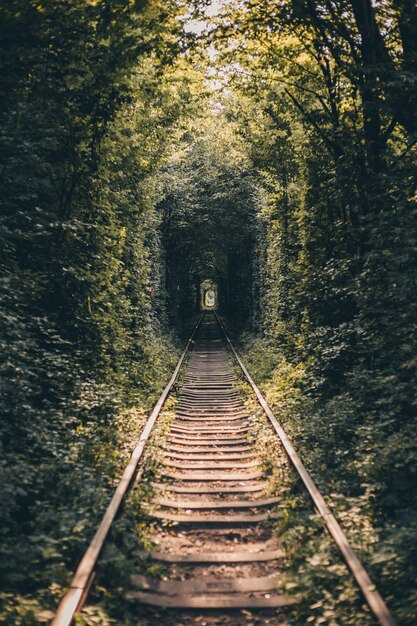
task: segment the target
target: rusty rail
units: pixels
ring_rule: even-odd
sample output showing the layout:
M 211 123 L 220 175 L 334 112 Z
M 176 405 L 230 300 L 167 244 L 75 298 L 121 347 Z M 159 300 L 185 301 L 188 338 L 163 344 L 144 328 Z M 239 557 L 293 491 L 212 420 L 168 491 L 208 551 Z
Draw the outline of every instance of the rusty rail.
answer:
M 320 514 L 329 532 L 337 546 L 350 570 L 370 609 L 382 626 L 395 626 L 395 622 L 385 602 L 379 593 L 360 560 L 350 545 L 348 540 L 340 525 L 328 507 L 323 497 L 290 441 L 286 433 L 274 414 L 257 386 L 253 380 L 229 337 L 222 321 L 216 312 L 214 312 L 218 323 L 230 348 L 238 363 L 246 379 L 252 388 L 261 406 L 268 417 L 284 448 L 291 462 L 296 470 L 308 492 L 316 508 Z
M 80 562 L 70 584 L 69 590 L 62 599 L 50 626 L 70 626 L 75 616 L 81 609 L 86 599 L 93 579 L 95 566 L 106 541 L 111 526 L 122 505 L 124 497 L 132 483 L 135 475 L 147 441 L 164 404 L 172 388 L 176 381 L 181 367 L 193 340 L 195 334 L 205 314 L 201 314 L 193 329 L 172 376 L 155 406 L 146 424 L 139 440 L 126 467 L 97 530 L 92 540 Z

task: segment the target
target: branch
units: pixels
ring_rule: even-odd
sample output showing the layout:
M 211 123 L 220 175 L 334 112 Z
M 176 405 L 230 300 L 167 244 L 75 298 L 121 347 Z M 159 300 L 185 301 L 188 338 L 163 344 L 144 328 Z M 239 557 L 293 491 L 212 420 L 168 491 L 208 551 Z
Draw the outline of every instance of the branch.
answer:
M 326 147 L 332 156 L 335 160 L 340 154 L 340 152 L 336 146 L 331 142 L 318 124 L 304 108 L 301 104 L 289 90 L 285 89 L 284 91 L 294 104 L 299 111 L 300 111 L 307 122 L 312 126 L 313 126 L 323 141 Z

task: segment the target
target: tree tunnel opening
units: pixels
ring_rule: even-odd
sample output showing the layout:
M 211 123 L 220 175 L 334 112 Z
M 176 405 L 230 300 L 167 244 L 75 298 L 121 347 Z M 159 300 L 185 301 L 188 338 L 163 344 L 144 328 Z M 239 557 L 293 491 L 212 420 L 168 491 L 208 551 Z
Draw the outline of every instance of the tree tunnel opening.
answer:
M 219 242 L 219 248 L 213 249 L 210 253 L 198 254 L 190 245 L 182 247 L 180 253 L 174 248 L 168 247 L 166 251 L 167 263 L 167 307 L 172 320 L 179 328 L 190 318 L 204 310 L 216 310 L 229 319 L 233 325 L 242 330 L 249 318 L 252 311 L 252 279 L 253 241 L 251 237 L 241 241 L 233 247 L 233 238 L 225 232 Z
M 184 135 L 178 148 L 176 159 L 166 167 L 163 176 L 166 186 L 164 196 L 159 206 L 162 216 L 162 241 L 165 258 L 166 307 L 172 323 L 178 328 L 183 327 L 186 321 L 203 310 L 215 308 L 239 330 L 243 329 L 250 318 L 254 304 L 253 283 L 253 270 L 255 243 L 258 230 L 257 217 L 261 203 L 257 176 L 245 156 L 235 135 L 228 135 L 223 122 L 212 112 L 213 119 L 204 118 L 204 131 L 200 137 Z M 213 288 L 213 294 L 208 294 L 208 284 Z M 207 298 L 214 300 L 214 305 L 209 304 Z
M 209 279 L 207 279 L 202 281 L 200 285 L 200 307 L 202 311 L 211 310 L 217 310 L 218 306 L 218 286 L 216 282 Z

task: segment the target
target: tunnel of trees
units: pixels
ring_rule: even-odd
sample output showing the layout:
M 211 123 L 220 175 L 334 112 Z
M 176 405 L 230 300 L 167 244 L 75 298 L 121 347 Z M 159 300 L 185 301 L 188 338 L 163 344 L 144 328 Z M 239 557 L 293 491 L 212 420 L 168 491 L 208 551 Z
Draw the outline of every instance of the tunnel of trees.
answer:
M 413 0 L 325 0 L 194 2 L 175 0 L 5 0 L 0 7 L 1 171 L 0 257 L 1 435 L 0 623 L 18 626 L 46 622 L 86 543 L 86 529 L 94 527 L 149 410 L 173 371 L 188 323 L 200 310 L 200 286 L 209 279 L 218 286 L 219 309 L 240 341 L 245 358 L 320 486 L 336 507 L 347 530 L 404 625 L 417 623 L 416 593 L 409 581 L 416 579 L 416 424 L 416 310 L 417 221 L 416 192 L 417 90 L 417 10 Z M 336 616 L 348 601 L 335 591 L 333 624 L 359 624 Z M 116 548 L 106 556 L 110 564 L 119 557 Z M 122 623 L 100 615 L 98 624 Z M 94 614 L 85 623 L 98 623 Z M 329 576 L 324 564 L 320 576 Z
M 183 140 L 186 155 L 182 162 L 170 165 L 163 173 L 166 193 L 158 208 L 162 211 L 162 244 L 165 254 L 167 302 L 167 309 L 178 325 L 200 309 L 200 286 L 203 280 L 211 279 L 218 285 L 220 311 L 231 319 L 240 328 L 249 320 L 252 291 L 252 262 L 255 239 L 256 208 L 259 203 L 256 175 L 249 163 L 244 161 L 241 154 L 230 155 L 229 151 L 234 139 L 231 133 L 224 133 L 224 113 L 213 114 L 213 119 L 204 121 L 204 126 L 194 138 L 186 136 Z

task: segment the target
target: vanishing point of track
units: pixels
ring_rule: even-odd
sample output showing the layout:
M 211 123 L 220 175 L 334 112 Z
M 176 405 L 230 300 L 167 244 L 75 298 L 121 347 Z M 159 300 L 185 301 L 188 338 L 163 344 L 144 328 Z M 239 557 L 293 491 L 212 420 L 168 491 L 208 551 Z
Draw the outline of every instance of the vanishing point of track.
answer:
M 129 597 L 145 605 L 176 609 L 242 609 L 261 610 L 282 607 L 295 601 L 277 591 L 277 576 L 282 570 L 283 550 L 271 525 L 262 523 L 273 518 L 280 498 L 268 496 L 268 480 L 256 449 L 247 436 L 251 428 L 250 415 L 235 388 L 237 379 L 229 359 L 228 347 L 258 399 L 325 524 L 343 556 L 374 615 L 383 626 L 394 626 L 393 618 L 287 437 L 247 371 L 229 338 L 221 320 L 215 312 L 202 314 L 196 325 L 172 377 L 151 415 L 101 523 L 73 578 L 70 589 L 60 604 L 52 626 L 68 626 L 85 601 L 94 575 L 97 561 L 114 519 L 121 507 L 125 495 L 137 473 L 145 444 L 176 380 L 188 351 L 190 355 L 175 408 L 175 415 L 165 442 L 159 482 L 154 485 L 155 495 L 149 514 L 158 520 L 176 523 L 181 529 L 181 542 L 175 542 L 169 533 L 161 533 L 158 550 L 148 555 L 150 559 L 167 564 L 167 574 L 163 580 L 154 580 L 139 574 L 133 577 Z

